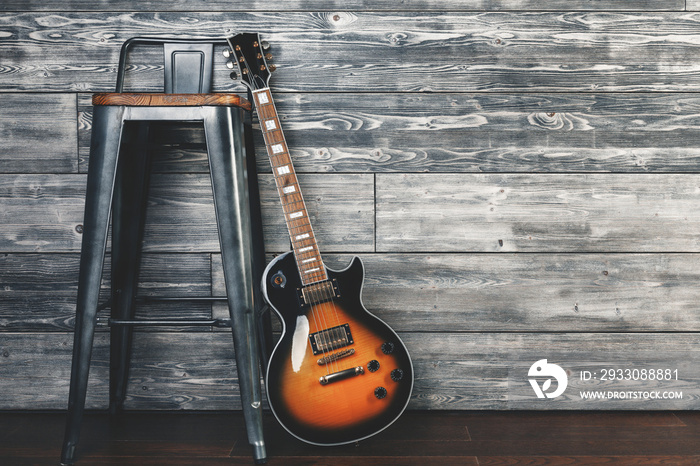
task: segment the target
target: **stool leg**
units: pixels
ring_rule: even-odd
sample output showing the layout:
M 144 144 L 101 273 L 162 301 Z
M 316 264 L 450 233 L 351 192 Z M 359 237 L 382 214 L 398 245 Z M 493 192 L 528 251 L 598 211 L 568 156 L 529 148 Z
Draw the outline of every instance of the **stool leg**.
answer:
M 273 347 L 271 314 L 262 297 L 261 284 L 262 277 L 266 263 L 265 259 L 264 244 L 261 210 L 259 191 L 252 125 L 252 112 L 245 112 L 244 127 L 248 188 L 251 223 L 252 245 L 253 285 L 254 301 L 256 305 L 255 311 L 257 319 L 261 359 L 264 376 Z M 249 91 L 249 99 L 253 98 Z
M 250 209 L 246 176 L 246 161 L 241 139 L 243 132 L 241 110 L 228 107 L 204 107 L 204 123 L 218 226 L 229 309 L 231 320 L 239 384 L 249 443 L 253 446 L 255 463 L 266 462 L 266 455 L 262 429 L 261 390 L 258 341 L 254 311 L 255 307 L 253 290 L 254 284 L 252 265 L 252 247 Z
M 113 201 L 112 224 L 112 295 L 111 318 L 130 321 L 134 316 L 134 302 L 138 283 L 150 168 L 150 164 L 147 146 L 149 127 L 148 122 L 132 122 L 125 126 L 124 139 L 128 133 L 132 138 L 129 150 L 122 153 L 119 160 Z M 133 326 L 112 326 L 110 330 L 110 413 L 115 414 L 123 409 L 129 372 Z
M 87 185 L 80 264 L 73 353 L 67 423 L 61 459 L 62 464 L 73 464 L 76 446 L 79 437 L 84 409 L 100 288 L 110 215 L 111 200 L 119 150 L 123 111 L 123 107 L 105 107 L 101 106 L 94 109 L 91 149 Z

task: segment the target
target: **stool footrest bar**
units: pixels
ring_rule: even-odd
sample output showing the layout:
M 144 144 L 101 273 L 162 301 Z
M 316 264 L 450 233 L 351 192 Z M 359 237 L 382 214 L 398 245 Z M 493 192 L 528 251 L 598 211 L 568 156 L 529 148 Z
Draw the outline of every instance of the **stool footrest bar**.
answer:
M 186 301 L 193 302 L 200 301 L 202 302 L 227 301 L 227 296 L 203 296 L 199 297 L 195 296 L 169 297 L 161 296 L 163 297 L 155 296 L 142 296 L 140 297 L 135 297 L 136 301 L 143 302 L 175 302 Z
M 98 319 L 98 324 L 113 326 L 209 326 L 222 328 L 231 327 L 231 321 L 228 319 L 141 319 L 131 320 L 113 319 Z

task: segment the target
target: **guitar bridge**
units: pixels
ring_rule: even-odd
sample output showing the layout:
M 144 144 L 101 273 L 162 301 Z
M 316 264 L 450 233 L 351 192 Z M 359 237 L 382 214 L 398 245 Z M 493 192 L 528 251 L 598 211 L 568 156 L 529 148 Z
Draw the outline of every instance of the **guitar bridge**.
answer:
M 317 364 L 321 366 L 338 360 L 352 355 L 356 352 L 354 348 L 348 348 L 338 352 L 327 355 L 317 360 Z
M 309 305 L 316 305 L 324 303 L 340 297 L 340 294 L 337 281 L 336 279 L 332 279 L 305 286 L 297 289 L 297 293 L 300 304 L 302 308 Z

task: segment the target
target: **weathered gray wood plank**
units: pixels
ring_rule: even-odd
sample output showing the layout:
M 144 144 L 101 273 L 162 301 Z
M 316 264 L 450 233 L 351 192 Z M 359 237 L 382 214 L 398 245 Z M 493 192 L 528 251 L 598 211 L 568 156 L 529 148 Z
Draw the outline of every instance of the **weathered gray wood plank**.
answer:
M 0 252 L 77 252 L 80 248 L 81 236 L 76 230 L 76 226 L 82 224 L 86 175 L 0 175 Z M 220 250 L 209 174 L 160 174 L 152 179 L 144 242 L 144 252 L 212 252 Z M 326 251 L 372 251 L 374 247 L 374 184 L 372 175 L 335 174 L 331 175 L 300 175 L 300 181 L 319 243 Z M 261 184 L 266 247 L 269 252 L 288 250 L 289 240 L 272 175 L 262 175 Z
M 287 141 L 298 172 L 568 172 L 700 172 L 700 100 L 693 94 L 518 94 L 418 94 L 384 93 L 361 97 L 348 93 L 277 94 L 277 109 L 282 117 Z M 156 172 L 206 172 L 208 168 L 201 124 L 153 127 Z M 88 95 L 81 94 L 80 171 L 87 172 L 91 110 Z M 258 168 L 261 173 L 270 170 L 261 136 L 255 131 Z
M 374 250 L 374 176 L 369 174 L 339 174 L 333 175 L 299 175 L 299 181 L 316 239 L 322 251 L 330 251 L 344 252 L 348 251 L 367 252 Z M 260 175 L 260 184 L 263 224 L 265 235 L 265 248 L 267 252 L 285 252 L 289 250 L 289 237 L 283 221 L 283 212 L 272 175 Z
M 0 137 L 3 141 L 0 145 L 0 173 L 64 173 L 77 172 L 76 139 L 76 103 L 74 95 L 64 94 L 28 94 L 12 95 L 4 94 L 0 101 Z
M 384 320 L 397 331 L 464 332 L 611 332 L 700 331 L 699 294 L 695 288 L 700 279 L 697 269 L 698 255 L 690 254 L 409 254 L 360 254 L 366 271 L 363 292 L 363 301 L 368 310 Z M 219 254 L 212 256 L 212 274 L 214 294 L 225 294 Z M 351 255 L 325 255 L 325 263 L 330 269 L 341 270 L 348 265 Z M 220 319 L 228 316 L 228 307 L 216 305 L 213 310 Z
M 0 332 L 15 331 L 64 331 L 73 329 L 76 309 L 79 254 L 5 254 L 0 257 Z M 144 254 L 142 261 L 139 288 L 139 296 L 209 296 L 211 292 L 210 259 L 208 254 Z M 167 303 L 141 303 L 137 305 L 137 318 L 210 318 L 211 306 L 205 303 L 187 302 L 171 302 Z M 105 302 L 109 296 L 111 259 L 107 254 L 102 289 L 101 302 Z M 108 317 L 110 312 L 106 310 L 99 316 Z
M 162 35 L 191 34 L 195 27 L 198 35 L 221 37 L 222 31 L 259 30 L 273 46 L 279 69 L 272 86 L 279 91 L 453 91 L 460 92 L 485 91 L 688 91 L 700 85 L 695 39 L 698 17 L 684 13 L 523 13 L 513 12 L 461 13 L 410 12 L 402 13 L 359 12 L 288 13 L 34 13 L 6 14 L 0 18 L 0 30 L 6 38 L 0 45 L 0 51 L 5 59 L 0 78 L 0 91 L 108 91 L 113 89 L 119 45 L 128 37 L 160 31 Z M 153 57 L 135 68 L 135 83 L 160 80 L 161 64 Z M 215 84 L 220 89 L 230 88 L 222 57 L 217 57 Z
M 699 139 L 697 123 L 697 101 L 692 94 L 604 94 L 592 95 L 570 94 L 539 95 L 525 94 L 498 95 L 422 94 L 381 94 L 360 98 L 352 94 L 281 94 L 278 99 L 279 114 L 283 116 L 288 142 L 293 150 L 297 169 L 331 171 L 354 170 L 415 172 L 420 171 L 518 171 L 531 172 L 554 171 L 696 171 L 699 166 L 694 147 Z
M 131 377 L 129 387 L 129 406 L 136 409 L 203 409 L 207 406 L 226 406 L 230 409 L 240 408 L 239 392 L 233 388 L 236 383 L 232 344 L 230 334 L 194 333 L 141 333 L 134 338 Z M 0 383 L 1 387 L 0 404 L 6 409 L 13 406 L 17 409 L 65 409 L 67 402 L 73 334 L 8 333 L 2 335 L 0 355 L 7 355 L 0 358 Z M 109 335 L 102 333 L 96 335 L 86 404 L 87 408 L 103 408 L 108 399 Z
M 679 333 L 670 338 L 667 334 L 594 333 L 534 334 L 527 333 L 455 334 L 402 333 L 401 337 L 412 354 L 416 381 L 410 409 L 699 409 L 700 355 L 700 338 L 697 334 Z M 227 332 L 195 333 L 151 333 L 138 335 L 134 342 L 134 359 L 126 406 L 130 409 L 240 409 L 231 338 Z M 0 409 L 66 409 L 72 338 L 71 333 L 6 333 L 0 341 Z M 569 387 L 561 398 L 539 401 L 528 383 L 527 371 L 533 363 L 545 357 L 569 371 Z M 579 380 L 581 370 L 599 371 L 603 368 L 678 369 L 678 381 L 623 381 L 608 383 L 596 380 L 586 383 Z M 104 409 L 107 405 L 108 337 L 104 333 L 96 336 L 87 403 L 87 407 Z M 683 391 L 682 400 L 629 400 L 581 401 L 579 391 L 592 389 L 625 391 L 632 390 Z
M 411 407 L 425 409 L 454 407 L 458 409 L 536 409 L 540 410 L 577 409 L 696 409 L 700 400 L 696 382 L 699 341 L 697 335 L 678 333 L 671 338 L 666 334 L 585 333 L 577 334 L 516 334 L 408 334 L 403 337 L 414 358 L 416 381 Z M 560 398 L 542 400 L 537 399 L 528 381 L 528 371 L 534 362 L 546 358 L 551 363 L 560 365 L 568 374 L 569 387 Z M 602 368 L 678 369 L 678 379 L 663 382 L 633 380 L 609 382 L 600 379 Z M 626 391 L 682 391 L 682 399 L 662 400 L 630 399 L 626 400 L 582 401 L 579 394 L 581 390 Z M 598 379 L 584 382 L 579 379 L 582 370 L 597 371 Z
M 154 180 L 151 191 L 152 208 L 147 213 L 144 249 L 166 251 L 183 249 L 190 251 L 219 251 L 219 243 L 214 214 L 210 181 L 208 175 L 184 175 L 184 180 L 176 175 L 161 175 Z M 369 175 L 338 174 L 333 176 L 305 175 L 299 177 L 301 187 L 319 245 L 328 251 L 373 251 L 374 218 L 373 177 Z M 276 187 L 272 175 L 262 175 L 260 179 L 261 201 L 266 251 L 286 251 L 289 246 L 289 239 Z M 172 186 L 180 186 L 176 192 Z
M 538 175 L 408 174 L 377 174 L 377 252 L 501 251 L 560 252 L 621 252 L 700 251 L 700 242 L 696 231 L 700 230 L 698 175 L 633 175 L 611 174 L 567 175 L 542 174 Z
M 699 257 L 694 254 L 544 254 L 362 254 L 366 272 L 363 300 L 367 308 L 398 330 L 408 332 L 416 329 L 439 332 L 521 331 L 544 332 L 700 331 L 700 298 L 695 286 L 700 280 L 697 264 Z M 349 255 L 325 261 L 333 268 L 340 269 L 348 263 Z
M 503 331 L 553 332 L 558 331 L 598 332 L 613 331 L 700 331 L 699 299 L 696 285 L 700 280 L 697 270 L 698 255 L 692 254 L 616 254 L 578 255 L 546 254 L 361 254 L 366 270 L 363 299 L 368 309 L 399 331 L 423 330 L 436 332 Z M 10 254 L 0 258 L 0 331 L 66 331 L 73 327 L 79 256 L 75 254 Z M 208 254 L 145 254 L 140 287 L 140 295 L 196 296 L 225 295 L 219 254 L 213 255 L 210 277 Z M 187 303 L 143 304 L 137 308 L 139 317 L 209 317 L 209 304 Z M 326 255 L 326 262 L 330 268 L 343 269 L 351 256 Z M 228 308 L 223 304 L 214 306 L 215 317 L 228 318 Z M 106 272 L 102 299 L 106 301 L 110 275 Z
M 550 0 L 545 3 L 534 0 L 512 0 L 502 1 L 480 0 L 452 0 L 448 2 L 432 0 L 411 0 L 400 3 L 400 10 L 440 11 L 459 10 L 547 10 L 551 11 L 564 10 L 568 11 L 582 10 L 603 11 L 608 10 L 631 11 L 683 11 L 685 6 L 684 0 L 670 0 L 663 2 L 651 0 L 637 0 L 621 2 L 617 0 L 577 0 Z M 0 11 L 125 11 L 201 11 L 205 12 L 266 11 L 270 9 L 270 3 L 261 1 L 227 0 L 198 0 L 194 1 L 176 0 L 153 0 L 146 2 L 117 2 L 97 3 L 87 0 L 50 1 L 28 0 L 5 0 L 0 6 Z M 396 3 L 388 0 L 374 1 L 369 5 L 363 0 L 346 1 L 330 0 L 304 0 L 300 1 L 286 1 L 275 5 L 275 11 L 323 10 L 340 11 L 360 11 L 368 8 L 374 11 L 394 11 L 399 9 Z
M 86 177 L 82 175 L 57 175 L 0 175 L 0 242 L 0 251 L 9 252 L 72 251 L 80 251 L 81 234 L 75 228 L 82 223 L 83 215 Z

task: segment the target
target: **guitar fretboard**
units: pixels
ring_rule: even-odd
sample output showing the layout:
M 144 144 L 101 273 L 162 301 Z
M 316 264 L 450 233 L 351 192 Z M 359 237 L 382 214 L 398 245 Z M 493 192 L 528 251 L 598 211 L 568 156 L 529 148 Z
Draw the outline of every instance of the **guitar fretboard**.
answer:
M 291 240 L 297 264 L 303 285 L 307 285 L 327 279 L 326 270 L 321 258 L 295 171 L 293 167 L 286 142 L 269 88 L 264 88 L 252 92 L 258 117 L 277 188 L 283 209 L 286 223 Z

